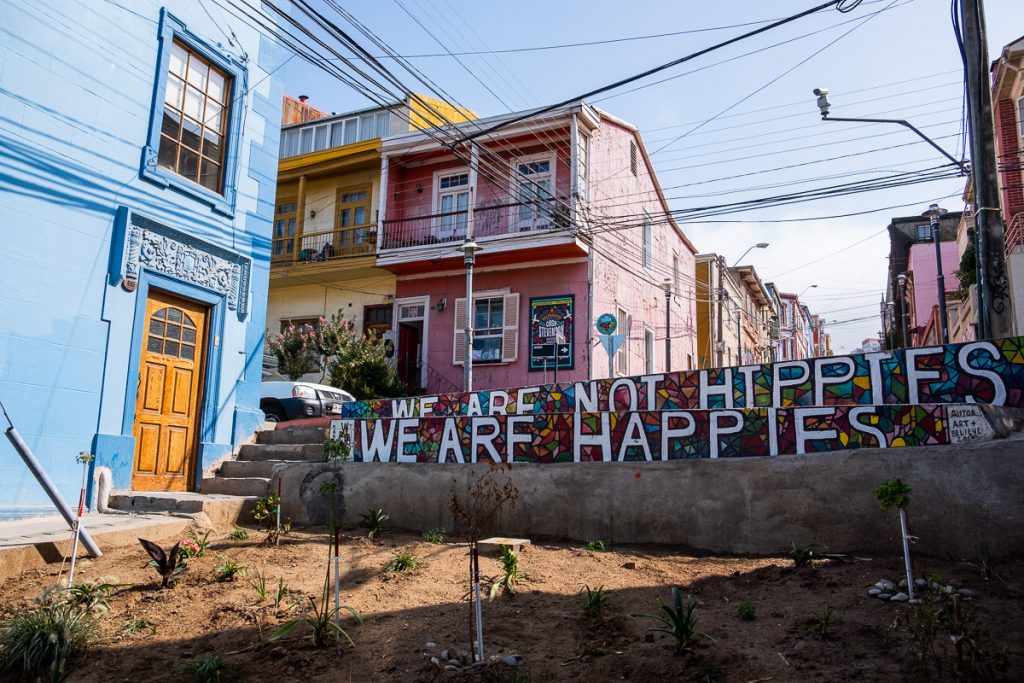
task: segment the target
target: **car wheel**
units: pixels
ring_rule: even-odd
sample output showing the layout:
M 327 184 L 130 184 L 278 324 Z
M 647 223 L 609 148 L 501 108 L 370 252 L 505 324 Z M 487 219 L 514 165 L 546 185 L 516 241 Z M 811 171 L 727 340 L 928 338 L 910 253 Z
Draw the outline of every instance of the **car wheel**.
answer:
M 269 422 L 274 422 L 274 423 L 286 421 L 286 416 L 281 412 L 279 408 L 273 407 L 269 407 L 262 410 L 265 412 L 265 420 Z

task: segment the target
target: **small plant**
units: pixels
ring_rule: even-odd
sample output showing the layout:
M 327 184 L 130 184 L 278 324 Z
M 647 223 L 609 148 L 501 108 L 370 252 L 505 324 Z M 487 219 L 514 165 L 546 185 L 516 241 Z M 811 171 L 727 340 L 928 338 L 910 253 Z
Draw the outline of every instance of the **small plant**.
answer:
M 126 624 L 122 632 L 124 634 L 132 634 L 147 630 L 154 634 L 156 633 L 156 625 L 141 618 L 137 617 L 133 617 Z
M 826 606 L 821 616 L 810 621 L 811 630 L 823 640 L 829 640 L 828 628 L 836 613 L 835 609 L 831 606 Z
M 138 539 L 152 559 L 149 563 L 159 574 L 162 578 L 162 587 L 168 587 L 176 580 L 179 575 L 188 569 L 179 551 L 179 544 L 174 544 L 169 553 L 164 551 L 159 545 L 144 539 Z
M 213 575 L 216 580 L 222 582 L 234 581 L 238 575 L 244 573 L 245 566 L 237 563 L 229 557 L 224 557 L 219 565 L 213 569 Z
M 344 437 L 335 439 L 329 438 L 325 441 L 323 453 L 324 461 L 330 462 L 338 460 L 346 461 L 350 459 L 350 448 L 348 440 Z
M 593 589 L 585 585 L 581 592 L 582 596 L 581 607 L 586 617 L 591 618 L 602 617 L 602 613 L 610 607 L 610 601 L 602 585 Z
M 346 630 L 339 625 L 335 620 L 338 611 L 330 609 L 327 591 L 327 581 L 319 603 L 310 596 L 305 596 L 309 606 L 300 601 L 296 601 L 296 608 L 303 611 L 301 616 L 285 624 L 269 637 L 270 641 L 280 640 L 299 624 L 305 623 L 311 626 L 313 632 L 312 637 L 315 647 L 322 647 L 328 644 L 331 635 L 343 637 L 354 647 L 354 643 Z M 346 610 L 356 618 L 358 622 L 362 624 L 362 619 L 357 610 L 347 606 L 342 606 L 338 609 Z
M 605 542 L 601 540 L 594 540 L 592 541 L 588 541 L 585 546 L 585 549 L 592 552 L 607 552 L 608 548 Z
M 3 626 L 0 632 L 0 672 L 8 672 L 20 677 L 40 679 L 47 673 L 51 682 L 63 681 L 70 672 L 69 661 L 87 648 L 96 637 L 95 623 L 89 613 L 66 602 L 55 602 L 14 614 Z
M 401 573 L 416 570 L 419 566 L 419 561 L 411 551 L 407 551 L 402 553 L 396 554 L 394 558 L 386 565 L 385 572 L 390 573 Z
M 177 544 L 178 548 L 178 552 L 182 558 L 187 559 L 200 556 L 202 552 L 198 544 L 190 538 L 186 537 L 179 540 Z
M 771 612 L 771 618 L 786 618 L 789 614 L 784 610 L 775 610 Z
M 281 502 L 280 497 L 274 494 L 257 499 L 252 514 L 253 518 L 258 524 L 261 530 L 266 531 L 268 535 L 264 541 L 268 545 L 274 545 L 278 542 L 277 515 Z M 281 522 L 280 534 L 286 534 L 290 532 L 291 526 L 291 519 L 286 519 Z
M 193 662 L 187 666 L 187 671 L 193 675 L 196 681 L 200 683 L 215 683 L 222 680 L 225 674 L 225 667 L 223 661 L 220 656 L 212 654 L 206 654 L 201 658 Z
M 382 509 L 369 509 L 367 514 L 361 515 L 361 521 L 360 526 L 367 529 L 367 538 L 374 539 L 388 532 L 387 525 L 390 518 L 388 514 L 384 513 Z
M 502 573 L 496 577 L 492 578 L 489 595 L 492 600 L 501 593 L 508 595 L 514 595 L 518 590 L 519 585 L 529 577 L 521 569 L 518 557 L 514 551 L 508 546 L 502 546 L 502 555 L 499 561 Z
M 265 572 L 263 569 L 259 569 L 246 576 L 249 584 L 254 590 L 259 602 L 266 600 L 267 594 L 267 585 Z
M 118 590 L 126 586 L 122 584 L 115 584 L 102 579 L 91 582 L 85 582 L 76 584 L 65 590 L 65 599 L 74 606 L 80 607 L 92 613 L 106 612 L 110 609 L 109 598 Z
M 900 509 L 908 507 L 910 502 L 909 495 L 912 491 L 911 487 L 904 484 L 899 478 L 891 480 L 887 480 L 878 488 L 873 491 L 873 493 L 879 501 L 882 511 L 888 511 L 894 507 Z
M 756 616 L 756 605 L 750 597 L 744 597 L 741 601 L 737 609 L 737 613 L 741 620 L 753 620 Z
M 648 629 L 650 631 L 667 633 L 675 639 L 677 653 L 683 652 L 690 644 L 695 634 L 696 612 L 696 604 L 688 594 L 685 609 L 682 603 L 682 594 L 678 587 L 673 587 L 672 591 L 673 605 L 669 606 L 659 597 L 658 602 L 662 612 L 658 614 L 635 614 L 632 616 L 652 619 L 662 625 Z
M 787 555 L 793 561 L 795 568 L 802 568 L 813 567 L 813 560 L 818 557 L 817 550 L 823 546 L 815 544 L 805 546 L 797 548 L 793 543 L 791 549 Z
M 249 539 L 249 534 L 247 530 L 242 528 L 237 528 L 228 533 L 228 539 L 235 541 L 243 541 Z
M 424 541 L 435 544 L 444 544 L 446 536 L 445 538 L 446 531 L 442 528 L 440 529 L 436 529 L 425 531 L 422 536 Z
M 290 591 L 281 578 L 279 578 L 276 589 L 273 596 L 273 599 L 275 610 L 279 610 L 280 606 L 286 596 L 290 595 Z

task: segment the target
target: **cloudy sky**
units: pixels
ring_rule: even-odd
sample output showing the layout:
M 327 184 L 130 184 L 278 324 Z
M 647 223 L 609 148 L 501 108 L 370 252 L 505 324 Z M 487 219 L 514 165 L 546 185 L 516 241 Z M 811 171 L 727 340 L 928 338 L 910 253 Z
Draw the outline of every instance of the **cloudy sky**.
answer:
M 866 0 L 846 14 L 830 8 L 588 101 L 639 126 L 673 210 L 743 202 L 857 182 L 899 182 L 921 179 L 921 173 L 942 173 L 946 159 L 899 125 L 822 123 L 811 90 L 819 86 L 830 88 L 833 116 L 907 118 L 956 158 L 961 154 L 962 83 L 960 59 L 951 26 L 949 2 L 942 0 Z M 813 0 L 764 2 L 634 1 L 520 0 L 515 3 L 465 2 L 461 0 L 354 0 L 343 7 L 422 72 L 452 99 L 485 117 L 560 101 L 688 54 L 814 6 Z M 878 332 L 878 302 L 884 289 L 888 243 L 885 228 L 891 217 L 919 214 L 936 201 L 949 210 L 961 210 L 962 178 L 946 178 L 793 203 L 735 210 L 715 209 L 683 220 L 683 226 L 700 251 L 723 253 L 731 264 L 757 241 L 771 244 L 743 259 L 784 291 L 806 292 L 803 299 L 829 322 L 836 351 L 850 350 Z M 336 113 L 372 105 L 365 96 L 297 58 L 286 65 L 286 92 L 309 95 L 313 105 Z M 1024 1 L 990 0 L 986 4 L 989 50 L 994 59 L 1004 44 L 1024 35 Z M 354 32 L 326 1 L 314 0 L 325 16 Z

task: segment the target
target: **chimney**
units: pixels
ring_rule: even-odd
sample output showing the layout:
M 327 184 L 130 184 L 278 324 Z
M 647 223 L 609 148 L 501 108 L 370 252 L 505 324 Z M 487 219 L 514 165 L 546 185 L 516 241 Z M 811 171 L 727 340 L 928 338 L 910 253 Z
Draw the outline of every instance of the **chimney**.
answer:
M 308 101 L 309 97 L 308 95 L 300 95 L 298 98 L 300 102 L 304 104 Z

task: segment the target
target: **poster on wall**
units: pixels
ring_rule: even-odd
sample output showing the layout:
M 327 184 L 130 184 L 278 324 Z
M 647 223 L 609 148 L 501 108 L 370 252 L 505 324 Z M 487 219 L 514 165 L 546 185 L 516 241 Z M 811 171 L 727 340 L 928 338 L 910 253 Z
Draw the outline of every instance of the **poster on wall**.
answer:
M 574 296 L 569 296 L 530 298 L 530 340 L 529 371 L 539 371 L 561 369 L 574 369 L 574 348 L 573 320 Z

